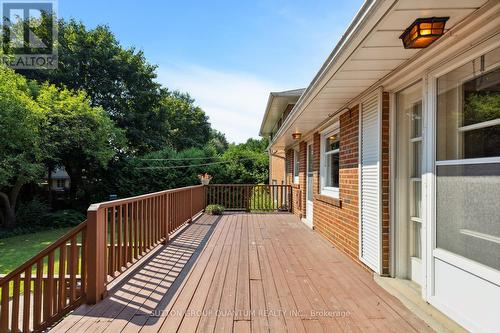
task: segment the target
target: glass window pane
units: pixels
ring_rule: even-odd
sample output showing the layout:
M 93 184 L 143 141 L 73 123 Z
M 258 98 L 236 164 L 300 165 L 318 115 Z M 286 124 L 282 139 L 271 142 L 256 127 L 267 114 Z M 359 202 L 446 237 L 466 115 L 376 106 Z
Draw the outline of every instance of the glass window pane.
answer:
M 500 125 L 494 126 L 480 129 L 468 131 L 464 133 L 464 158 L 477 158 L 495 156 L 500 156 Z M 500 111 L 500 105 L 498 110 Z
M 312 172 L 313 170 L 313 151 L 312 146 L 308 146 L 307 151 L 308 154 L 307 159 L 307 172 Z
M 411 120 L 412 124 L 412 138 L 422 137 L 422 103 L 423 102 L 419 101 L 413 105 L 412 112 Z
M 437 160 L 447 160 L 490 157 L 500 156 L 500 113 L 500 68 L 494 68 L 494 64 L 500 63 L 500 52 L 496 49 L 454 70 L 438 79 L 437 128 Z
M 298 156 L 300 154 L 296 151 L 294 151 L 294 170 L 293 168 L 294 177 L 298 177 L 299 175 L 299 160 Z
M 411 184 L 411 191 L 413 191 L 413 195 L 411 196 L 412 200 L 410 210 L 410 215 L 413 217 L 421 218 L 422 214 L 422 206 L 421 202 L 422 200 L 422 196 L 421 181 L 413 181 L 409 184 Z
M 326 138 L 326 146 L 325 151 L 327 152 L 339 149 L 339 144 L 340 142 L 338 138 L 338 134 L 334 134 L 329 136 Z
M 339 154 L 337 153 L 326 154 L 325 167 L 325 172 L 326 170 L 325 179 L 325 186 L 328 187 L 339 187 L 339 171 L 340 167 L 339 162 Z
M 499 202 L 500 194 L 500 163 L 491 163 L 489 164 L 459 165 L 445 165 L 437 166 L 436 235 L 437 247 L 444 249 L 491 267 L 500 271 L 500 206 Z
M 308 201 L 312 201 L 313 199 L 313 178 L 312 174 L 308 173 L 307 186 L 307 199 Z
M 416 141 L 418 142 L 412 142 L 411 144 L 412 156 L 412 165 L 411 176 L 414 178 L 420 178 L 422 173 L 421 170 L 421 166 L 422 162 L 421 158 L 422 154 L 422 145 L 421 141 Z

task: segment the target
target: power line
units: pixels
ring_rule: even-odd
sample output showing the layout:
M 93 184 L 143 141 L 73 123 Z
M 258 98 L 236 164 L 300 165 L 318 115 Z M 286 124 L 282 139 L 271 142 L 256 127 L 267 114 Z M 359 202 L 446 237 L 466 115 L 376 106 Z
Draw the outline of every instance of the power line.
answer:
M 255 158 L 243 158 L 235 161 L 234 160 L 226 161 L 222 161 L 216 162 L 206 163 L 191 165 L 171 166 L 148 167 L 141 167 L 136 169 L 146 170 L 163 169 L 169 169 L 184 168 L 191 167 L 206 166 L 220 164 L 235 162 L 238 162 L 246 160 L 251 160 Z
M 175 161 L 190 160 L 194 160 L 213 159 L 217 159 L 221 157 L 217 156 L 213 156 L 211 157 L 200 157 L 182 158 L 177 158 L 159 159 L 141 159 L 139 160 L 146 161 Z

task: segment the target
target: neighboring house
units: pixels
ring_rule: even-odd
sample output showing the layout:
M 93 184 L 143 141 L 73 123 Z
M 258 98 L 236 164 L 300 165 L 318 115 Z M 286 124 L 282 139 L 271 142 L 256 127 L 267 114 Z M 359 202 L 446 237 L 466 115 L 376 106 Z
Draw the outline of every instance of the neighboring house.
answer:
M 269 133 L 270 140 L 277 133 L 286 118 L 300 97 L 303 93 L 305 89 L 298 89 L 294 90 L 279 92 L 272 92 L 270 94 L 263 123 L 262 122 L 261 132 Z M 286 156 L 284 150 L 279 150 L 275 151 L 269 151 L 269 184 L 274 185 L 280 185 L 285 184 L 286 180 L 285 177 L 286 165 L 285 160 Z
M 70 178 L 67 172 L 66 171 L 64 166 L 56 168 L 55 168 L 53 172 L 51 174 L 51 182 L 50 186 L 53 191 L 66 191 L 70 189 L 71 181 L 70 183 Z
M 286 155 L 286 175 L 279 176 L 271 173 L 273 178 L 285 177 L 288 184 L 295 184 L 297 199 L 294 210 L 305 222 L 355 261 L 377 274 L 411 281 L 420 287 L 421 297 L 470 331 L 498 332 L 500 324 L 500 2 L 482 0 L 424 1 L 402 0 L 368 1 L 362 7 L 322 67 L 297 101 L 277 103 L 277 94 L 272 93 L 261 128 L 261 135 L 270 138 L 269 153 Z M 404 48 L 400 36 L 418 18 L 446 18 L 444 35 L 438 37 L 443 21 L 435 20 L 433 28 L 425 22 L 409 31 L 408 48 Z M 419 26 L 422 30 L 419 38 L 413 41 Z M 430 38 L 438 39 L 424 48 Z

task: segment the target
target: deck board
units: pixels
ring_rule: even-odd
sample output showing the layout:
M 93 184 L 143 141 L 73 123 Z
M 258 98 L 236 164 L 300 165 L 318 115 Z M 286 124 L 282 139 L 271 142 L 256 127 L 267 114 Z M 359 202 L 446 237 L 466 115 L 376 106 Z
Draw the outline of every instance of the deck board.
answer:
M 82 305 L 51 330 L 58 332 L 321 332 L 431 332 L 430 328 L 413 314 L 400 302 L 375 283 L 369 273 L 336 249 L 322 237 L 309 229 L 291 214 L 259 214 L 231 213 L 221 217 L 203 216 L 187 227 L 140 266 L 109 292 L 109 297 L 94 306 Z

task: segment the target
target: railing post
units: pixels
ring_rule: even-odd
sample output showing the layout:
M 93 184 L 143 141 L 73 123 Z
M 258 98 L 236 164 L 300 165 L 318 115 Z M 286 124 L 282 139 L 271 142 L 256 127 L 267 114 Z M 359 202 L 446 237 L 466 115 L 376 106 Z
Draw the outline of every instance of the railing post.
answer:
M 250 190 L 249 186 L 245 186 L 245 208 L 246 212 L 250 212 Z
M 193 190 L 194 189 L 190 188 L 190 217 L 188 223 L 191 223 L 193 220 Z
M 95 304 L 102 300 L 106 295 L 106 271 L 105 262 L 107 238 L 105 234 L 104 217 L 105 209 L 99 209 L 99 205 L 91 205 L 87 212 L 87 249 L 88 253 L 87 260 L 87 304 Z
M 209 191 L 208 189 L 208 185 L 203 185 L 204 191 L 204 209 L 203 209 L 204 211 L 208 203 L 208 195 Z

